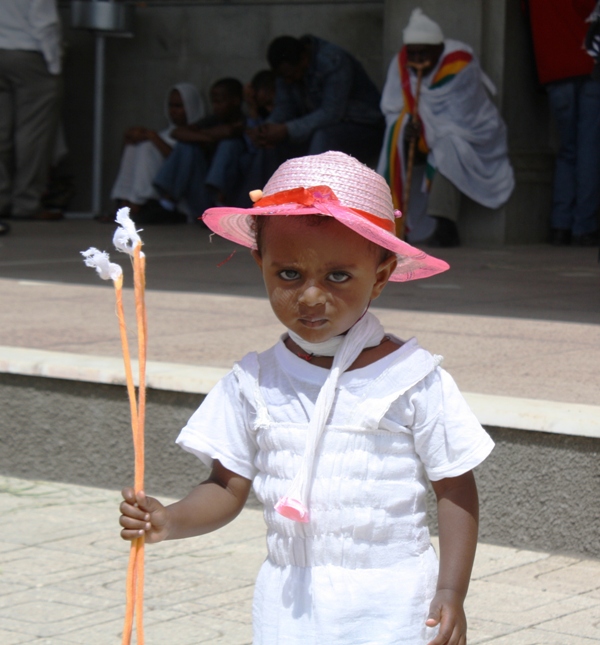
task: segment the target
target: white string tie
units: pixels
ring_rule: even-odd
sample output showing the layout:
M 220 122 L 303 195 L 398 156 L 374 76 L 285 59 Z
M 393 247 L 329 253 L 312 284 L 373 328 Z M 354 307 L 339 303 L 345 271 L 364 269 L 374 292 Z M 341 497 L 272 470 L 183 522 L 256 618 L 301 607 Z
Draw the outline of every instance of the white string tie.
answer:
M 344 335 L 337 350 L 328 376 L 318 395 L 314 411 L 308 425 L 305 450 L 300 467 L 286 495 L 280 499 L 274 509 L 283 516 L 296 521 L 305 523 L 309 521 L 308 499 L 312 482 L 316 452 L 334 401 L 341 374 L 349 368 L 366 346 L 376 338 L 375 346 L 384 338 L 384 328 L 373 314 L 368 312 Z

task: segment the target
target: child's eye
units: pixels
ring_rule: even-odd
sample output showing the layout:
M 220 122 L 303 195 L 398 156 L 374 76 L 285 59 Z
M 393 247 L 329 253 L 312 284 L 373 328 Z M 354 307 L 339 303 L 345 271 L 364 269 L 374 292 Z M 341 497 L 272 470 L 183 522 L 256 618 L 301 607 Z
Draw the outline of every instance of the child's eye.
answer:
M 350 279 L 350 277 L 347 273 L 341 272 L 334 272 L 330 274 L 329 273 L 328 279 L 333 282 L 336 283 L 342 283 Z
M 295 270 L 287 269 L 288 270 L 283 270 L 279 272 L 279 277 L 283 279 L 283 280 L 290 281 L 297 279 L 299 277 L 299 273 Z

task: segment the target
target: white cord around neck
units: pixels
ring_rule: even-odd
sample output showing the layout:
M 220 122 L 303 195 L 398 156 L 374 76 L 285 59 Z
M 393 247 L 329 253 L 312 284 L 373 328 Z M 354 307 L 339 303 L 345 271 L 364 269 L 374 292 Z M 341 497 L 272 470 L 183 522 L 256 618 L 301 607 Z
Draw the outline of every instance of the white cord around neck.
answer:
M 312 343 L 305 340 L 293 331 L 288 329 L 287 331 L 290 339 L 304 351 L 308 354 L 314 356 L 325 356 L 330 357 L 335 356 L 336 352 L 343 342 L 346 336 L 345 334 L 333 337 L 321 343 Z M 384 331 L 382 326 L 373 330 L 372 334 L 365 343 L 364 348 L 374 347 L 380 344 L 384 336 Z
M 305 449 L 299 468 L 286 494 L 275 504 L 275 510 L 285 517 L 300 522 L 309 522 L 309 499 L 316 453 L 328 418 L 333 405 L 340 376 L 350 367 L 365 347 L 378 345 L 384 337 L 383 326 L 373 314 L 367 312 L 345 335 L 339 336 L 342 340 L 326 380 L 318 395 L 312 415 L 307 428 Z M 309 345 L 320 349 L 322 343 Z M 298 343 L 304 349 L 306 348 Z

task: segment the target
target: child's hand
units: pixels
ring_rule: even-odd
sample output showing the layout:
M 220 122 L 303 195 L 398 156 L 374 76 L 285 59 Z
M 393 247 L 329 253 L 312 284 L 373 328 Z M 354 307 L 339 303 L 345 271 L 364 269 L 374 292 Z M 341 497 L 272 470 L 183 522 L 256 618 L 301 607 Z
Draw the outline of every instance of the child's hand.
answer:
M 128 128 L 125 134 L 125 142 L 131 144 L 137 144 L 147 140 L 147 128 L 139 126 Z
M 418 117 L 415 118 L 411 116 L 409 121 L 407 123 L 404 132 L 404 141 L 410 142 L 414 140 L 417 141 L 422 136 L 423 128 L 422 123 Z
M 428 627 L 440 626 L 438 635 L 427 645 L 466 645 L 467 622 L 463 607 L 463 598 L 455 591 L 446 589 L 438 590 L 430 606 L 429 616 L 425 622 Z
M 119 522 L 122 527 L 121 536 L 124 540 L 133 540 L 144 535 L 146 543 L 155 543 L 164 540 L 168 533 L 168 513 L 165 507 L 157 500 L 151 497 L 146 497 L 144 492 L 140 491 L 136 496 L 133 489 L 126 488 L 121 491 L 124 500 L 120 505 L 121 516 Z

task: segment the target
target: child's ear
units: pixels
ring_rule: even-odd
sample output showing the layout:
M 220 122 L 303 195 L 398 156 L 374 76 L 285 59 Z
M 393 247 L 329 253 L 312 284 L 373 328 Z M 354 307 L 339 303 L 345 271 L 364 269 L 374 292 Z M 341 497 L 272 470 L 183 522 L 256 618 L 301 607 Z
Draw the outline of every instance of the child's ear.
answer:
M 398 263 L 397 256 L 394 254 L 383 261 L 379 264 L 376 270 L 376 281 L 373 287 L 371 301 L 378 297 L 389 280 L 392 274 L 396 268 Z
M 259 250 L 254 249 L 250 252 L 253 258 L 261 270 L 262 272 L 262 256 Z

